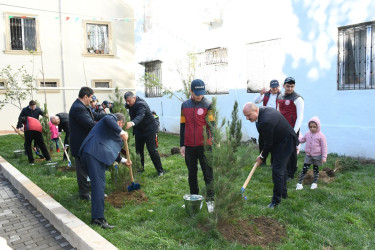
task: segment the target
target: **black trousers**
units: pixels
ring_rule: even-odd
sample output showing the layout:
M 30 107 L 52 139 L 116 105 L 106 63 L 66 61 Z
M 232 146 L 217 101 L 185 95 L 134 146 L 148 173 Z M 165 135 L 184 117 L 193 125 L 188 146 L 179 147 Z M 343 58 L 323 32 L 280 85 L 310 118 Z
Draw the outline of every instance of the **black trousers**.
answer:
M 79 157 L 75 157 L 76 174 L 77 178 L 77 182 L 79 190 L 79 195 L 82 196 L 88 196 L 90 193 L 90 188 L 89 184 L 87 180 L 88 174 L 88 169 L 84 167 L 88 164 L 85 165 L 81 164 L 81 160 Z
M 287 165 L 290 157 L 294 150 L 295 150 L 296 144 L 294 137 L 291 134 L 278 144 L 274 145 L 271 151 L 273 160 L 271 167 L 272 167 L 272 179 L 274 184 L 272 202 L 276 204 L 280 203 L 282 197 L 285 198 L 287 197 L 287 176 L 288 178 L 287 169 Z
M 158 173 L 162 172 L 164 171 L 161 163 L 160 156 L 157 150 L 156 145 L 156 138 L 155 133 L 153 133 L 147 136 L 143 136 L 135 135 L 136 151 L 136 153 L 140 155 L 142 168 L 143 166 L 144 168 L 144 145 L 146 144 L 147 149 L 154 166 Z
M 41 150 L 43 155 L 46 159 L 46 160 L 50 160 L 51 159 L 48 151 L 44 142 L 43 137 L 41 132 L 35 131 L 25 131 L 24 133 L 25 137 L 25 141 L 24 146 L 26 153 L 28 157 L 29 163 L 33 163 L 34 161 L 33 153 L 32 148 L 32 142 L 34 139 L 34 143 L 39 146 Z
M 288 177 L 293 179 L 297 170 L 297 151 L 296 146 L 291 154 L 287 165 L 287 169 Z M 297 139 L 299 136 L 299 130 L 297 133 Z
M 187 166 L 188 170 L 188 179 L 190 190 L 190 194 L 199 194 L 199 189 L 197 176 L 198 166 L 198 159 L 203 173 L 204 180 L 206 185 L 207 193 L 207 201 L 212 201 L 214 198 L 213 177 L 213 169 L 209 166 L 206 158 L 204 152 L 204 146 L 194 146 L 196 147 L 185 146 L 185 162 Z

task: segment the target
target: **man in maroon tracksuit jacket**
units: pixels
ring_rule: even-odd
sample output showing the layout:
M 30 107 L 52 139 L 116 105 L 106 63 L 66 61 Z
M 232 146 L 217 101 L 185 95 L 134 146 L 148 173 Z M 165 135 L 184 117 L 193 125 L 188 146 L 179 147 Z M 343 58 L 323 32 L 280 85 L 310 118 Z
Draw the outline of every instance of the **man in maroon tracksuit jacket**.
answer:
M 214 190 L 212 185 L 213 177 L 213 170 L 211 166 L 209 166 L 204 152 L 204 133 L 207 133 L 208 142 L 209 146 L 211 142 L 211 133 L 208 125 L 206 122 L 206 116 L 208 120 L 213 122 L 214 118 L 212 112 L 211 101 L 210 101 L 204 97 L 205 91 L 205 85 L 203 81 L 199 79 L 196 79 L 192 81 L 190 90 L 191 98 L 183 103 L 181 107 L 180 132 L 180 151 L 182 156 L 185 157 L 185 162 L 188 169 L 188 180 L 191 194 L 199 194 L 199 189 L 197 177 L 197 173 L 198 169 L 197 165 L 199 160 L 207 189 L 207 207 L 210 214 L 214 209 Z

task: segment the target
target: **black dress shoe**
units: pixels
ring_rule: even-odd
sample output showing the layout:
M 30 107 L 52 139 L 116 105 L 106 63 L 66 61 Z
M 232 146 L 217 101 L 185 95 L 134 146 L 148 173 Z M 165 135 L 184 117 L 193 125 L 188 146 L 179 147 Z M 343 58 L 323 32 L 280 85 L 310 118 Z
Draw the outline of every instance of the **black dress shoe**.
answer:
M 116 226 L 110 225 L 109 225 L 105 218 L 100 218 L 102 219 L 95 218 L 97 219 L 92 219 L 91 224 L 100 226 L 101 228 L 106 229 L 111 229 L 115 227 Z
M 267 207 L 271 209 L 275 209 L 278 204 L 271 202 Z
M 82 200 L 87 201 L 91 201 L 91 197 L 88 193 L 87 195 L 79 195 L 79 198 Z

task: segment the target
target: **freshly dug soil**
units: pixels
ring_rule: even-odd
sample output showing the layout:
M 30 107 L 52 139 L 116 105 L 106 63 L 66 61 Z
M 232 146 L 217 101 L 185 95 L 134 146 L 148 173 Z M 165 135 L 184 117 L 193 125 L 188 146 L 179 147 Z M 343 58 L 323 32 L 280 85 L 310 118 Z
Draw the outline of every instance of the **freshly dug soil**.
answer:
M 112 206 L 117 208 L 121 208 L 127 203 L 131 202 L 135 202 L 138 204 L 142 203 L 147 202 L 148 198 L 145 195 L 143 191 L 139 189 L 131 192 L 125 191 L 116 191 L 108 195 L 109 196 L 105 198 L 105 201 L 109 202 Z
M 249 245 L 255 245 L 260 246 L 264 248 L 268 247 L 270 244 L 274 245 L 281 242 L 282 238 L 286 237 L 286 231 L 284 226 L 280 225 L 279 222 L 274 219 L 262 216 L 254 218 L 248 221 L 246 220 L 242 220 L 234 222 L 222 222 L 218 224 L 218 228 L 221 233 L 226 240 L 232 242 L 236 242 L 244 246 Z
M 319 177 L 318 182 L 327 184 L 332 182 L 335 178 L 335 174 L 333 170 L 329 168 L 324 168 L 323 170 L 319 171 Z M 303 184 L 307 185 L 312 184 L 314 177 L 314 175 L 313 170 L 310 169 L 306 174 Z

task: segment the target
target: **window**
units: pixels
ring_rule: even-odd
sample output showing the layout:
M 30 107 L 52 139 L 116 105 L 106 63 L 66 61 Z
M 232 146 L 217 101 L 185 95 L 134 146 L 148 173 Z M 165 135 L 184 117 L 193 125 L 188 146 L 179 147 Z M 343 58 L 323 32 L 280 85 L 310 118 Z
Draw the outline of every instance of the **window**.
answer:
M 221 48 L 217 48 L 207 49 L 204 53 L 200 53 L 197 55 L 197 59 L 196 78 L 202 79 L 205 83 L 205 86 L 207 94 L 225 94 L 229 93 L 228 74 L 228 53 L 227 48 Z
M 0 93 L 5 93 L 6 81 L 7 80 L 1 79 L 0 80 Z
M 95 21 L 97 22 L 92 22 L 84 21 L 85 28 L 85 32 L 86 48 L 85 54 L 100 55 L 111 55 L 111 24 L 108 22 L 103 22 Z
M 95 88 L 112 88 L 112 80 L 104 79 L 94 79 L 96 80 L 92 80 L 92 87 Z
M 145 66 L 145 78 L 146 84 L 145 91 L 146 97 L 160 97 L 162 96 L 162 92 L 160 87 L 156 86 L 147 86 L 149 84 L 153 85 L 152 84 L 152 82 L 156 82 L 158 84 L 162 84 L 162 76 L 161 63 L 163 63 L 159 60 L 154 61 L 142 63 L 141 64 Z
M 346 26 L 338 28 L 338 77 L 337 81 L 339 90 L 370 89 L 375 89 L 375 81 L 374 77 L 375 67 L 375 52 L 373 48 L 375 48 L 375 22 L 368 22 L 355 25 Z
M 6 49 L 5 53 L 15 53 L 22 54 L 29 53 L 29 51 L 39 51 L 38 38 L 38 27 L 37 16 L 31 15 L 14 14 L 10 13 L 6 13 L 6 42 L 7 40 Z
M 37 87 L 39 88 L 38 91 L 42 91 L 46 90 L 48 92 L 58 92 L 60 91 L 59 86 L 60 88 L 60 81 L 57 79 L 44 79 L 44 82 L 43 79 L 37 79 Z
M 269 84 L 272 79 L 279 79 L 283 76 L 282 71 L 283 61 L 282 63 L 283 57 L 281 54 L 281 39 L 278 38 L 250 43 L 246 45 L 246 56 L 247 90 L 248 93 L 254 93 L 259 92 L 263 87 L 268 88 Z

